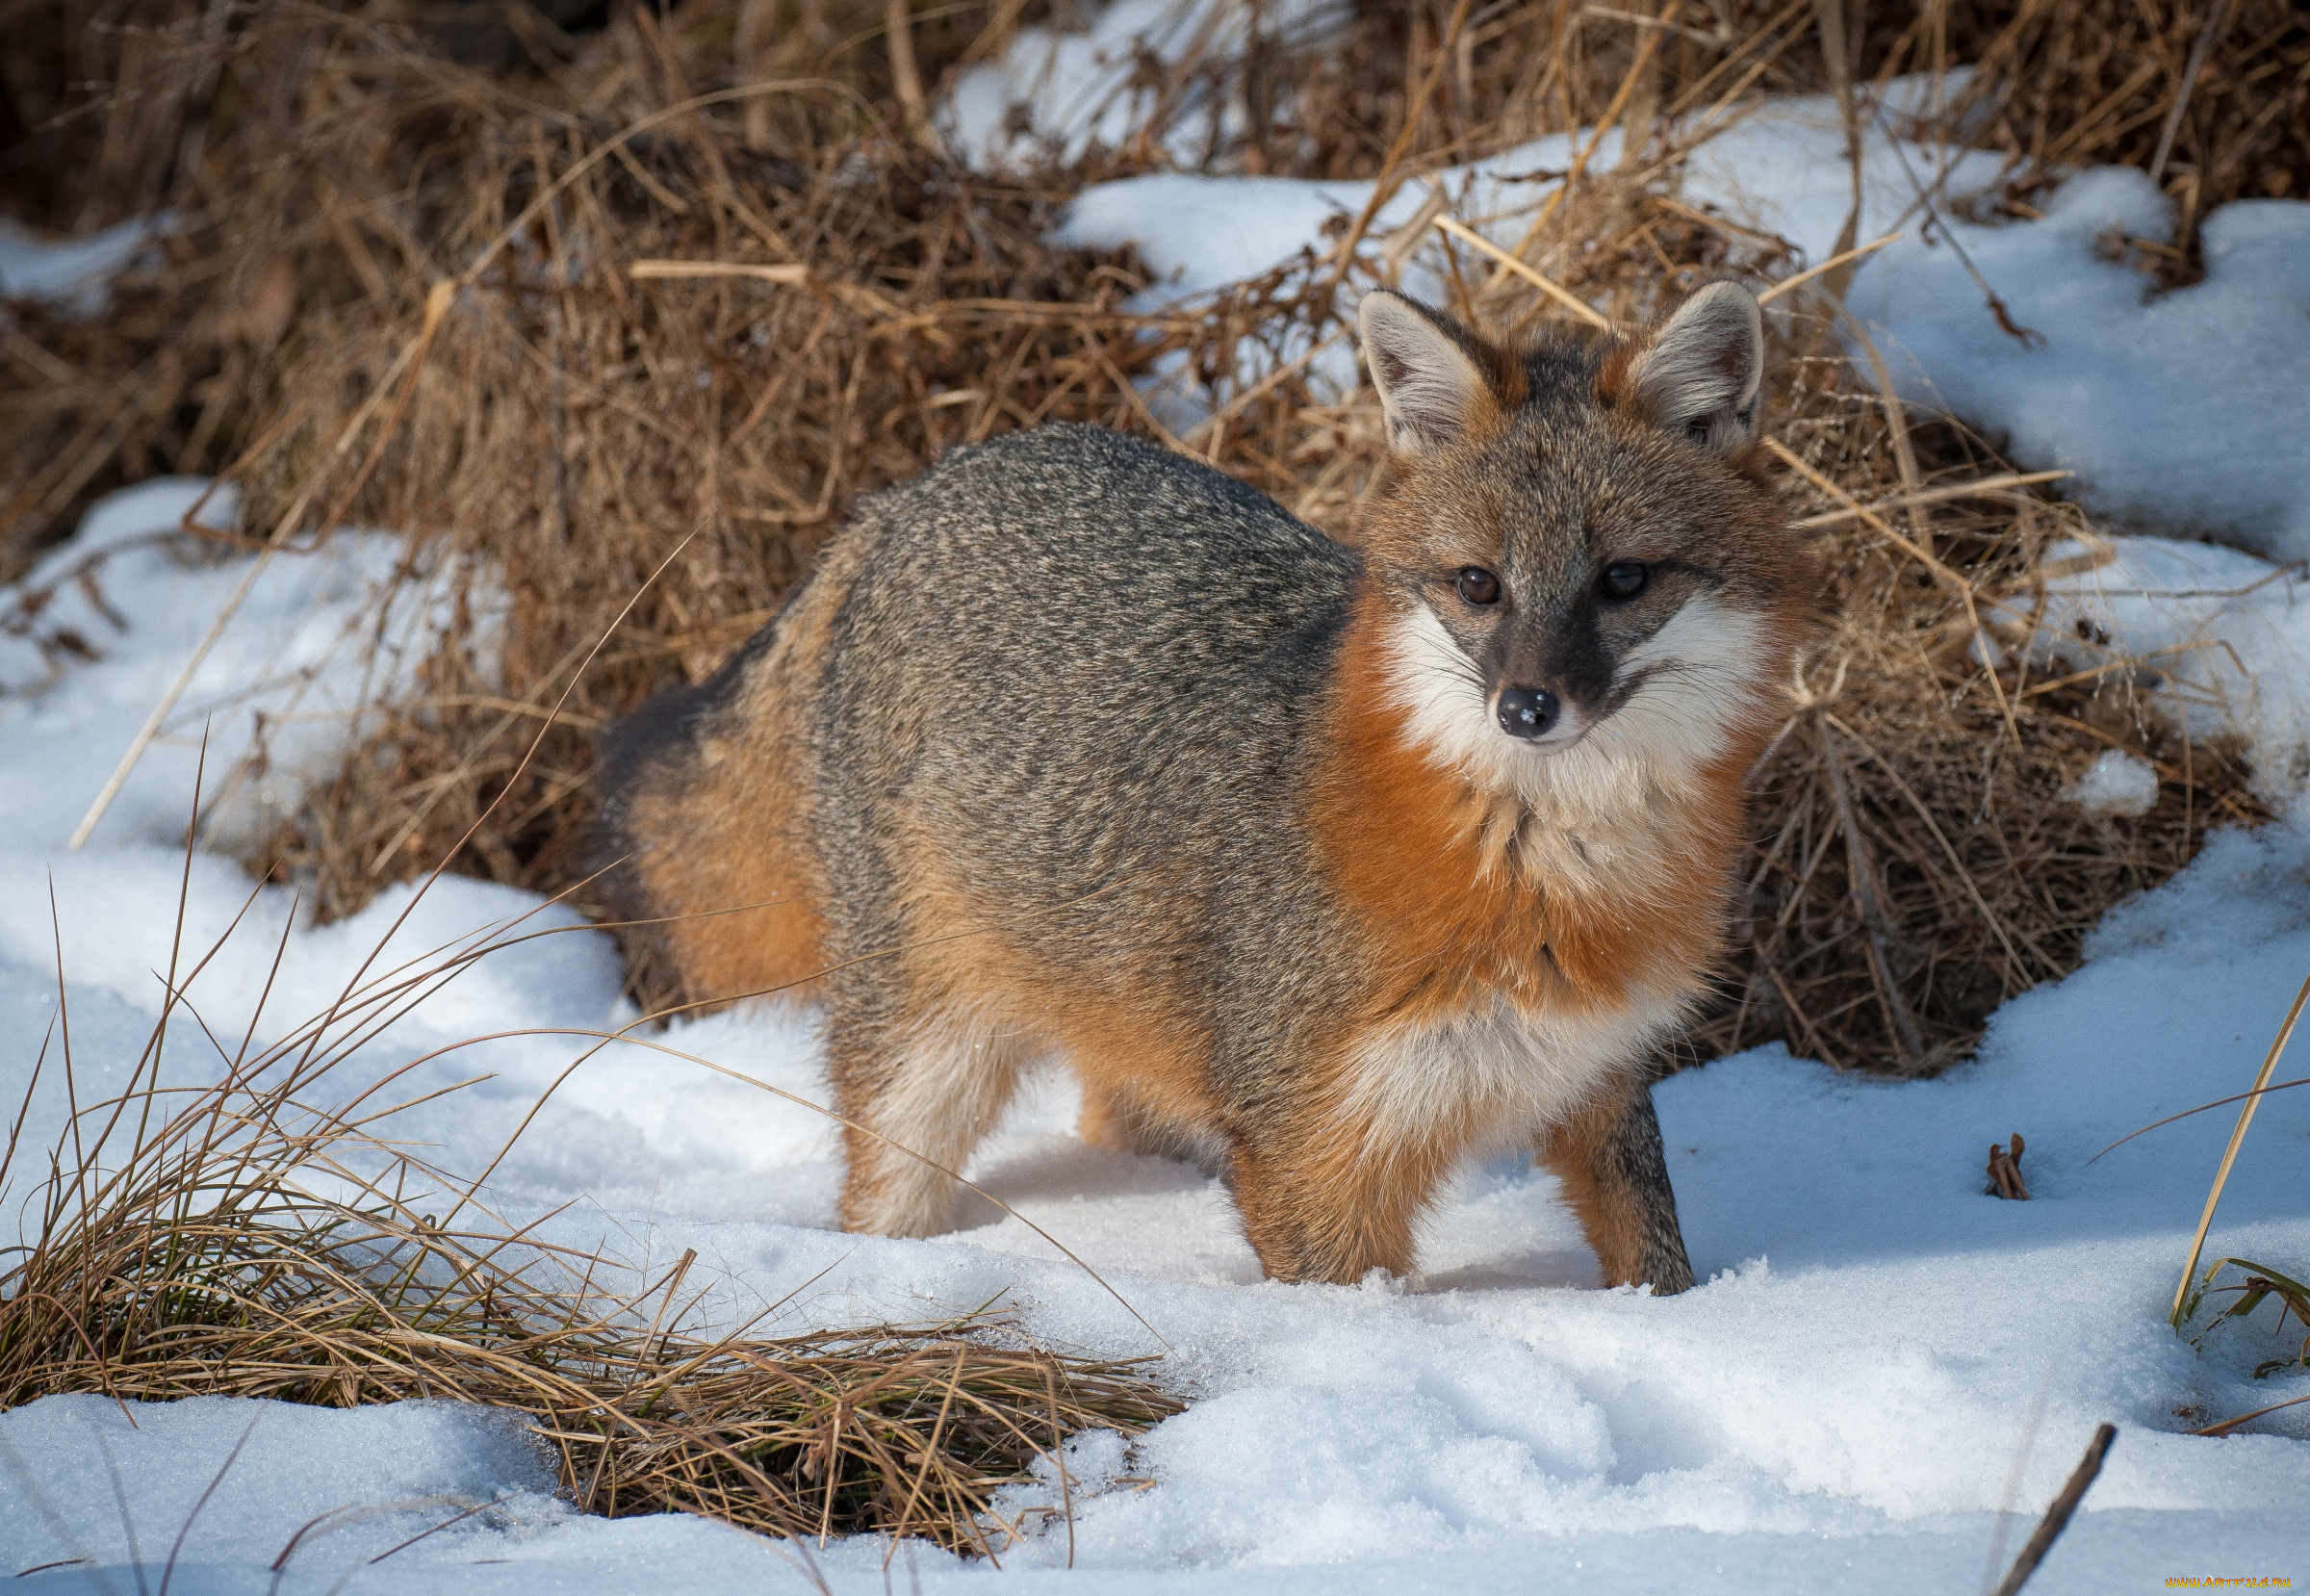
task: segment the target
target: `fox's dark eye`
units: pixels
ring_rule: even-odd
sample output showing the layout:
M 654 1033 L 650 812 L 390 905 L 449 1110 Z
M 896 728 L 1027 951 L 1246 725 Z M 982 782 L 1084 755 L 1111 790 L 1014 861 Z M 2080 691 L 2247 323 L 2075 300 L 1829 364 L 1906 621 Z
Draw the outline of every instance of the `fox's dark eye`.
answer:
M 1473 605 L 1489 605 L 1498 602 L 1501 596 L 1501 584 L 1496 575 L 1482 568 L 1471 566 L 1460 569 L 1457 575 L 1457 591 L 1463 600 Z
M 1599 590 L 1606 599 L 1625 600 L 1632 598 L 1643 590 L 1649 579 L 1649 570 L 1642 562 L 1621 561 L 1607 565 L 1599 579 Z

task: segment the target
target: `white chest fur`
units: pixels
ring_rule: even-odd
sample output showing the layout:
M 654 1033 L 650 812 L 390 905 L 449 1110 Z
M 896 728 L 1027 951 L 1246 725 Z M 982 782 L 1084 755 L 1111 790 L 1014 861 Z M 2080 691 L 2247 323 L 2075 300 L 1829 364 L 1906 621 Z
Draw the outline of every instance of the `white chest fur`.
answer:
M 1536 1013 L 1498 1001 L 1480 1009 L 1376 1032 L 1356 1047 L 1343 1111 L 1363 1128 L 1373 1149 L 1442 1140 L 1478 1149 L 1522 1142 L 1574 1115 L 1606 1086 L 1641 1067 L 1647 1049 L 1681 1019 L 1685 1004 L 1679 998 L 1632 994 L 1628 1002 L 1610 1007 Z

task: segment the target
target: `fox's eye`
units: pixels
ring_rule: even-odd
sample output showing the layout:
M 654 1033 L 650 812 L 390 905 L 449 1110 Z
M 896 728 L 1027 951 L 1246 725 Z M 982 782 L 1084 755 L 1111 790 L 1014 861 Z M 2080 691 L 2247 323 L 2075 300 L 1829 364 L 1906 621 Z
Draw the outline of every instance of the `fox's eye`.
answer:
M 1459 596 L 1471 605 L 1489 605 L 1497 603 L 1501 596 L 1500 580 L 1495 574 L 1482 568 L 1471 566 L 1458 571 L 1456 583 Z
M 1606 599 L 1623 600 L 1633 598 L 1646 586 L 1649 577 L 1649 570 L 1642 562 L 1621 561 L 1607 565 L 1599 579 L 1599 589 Z

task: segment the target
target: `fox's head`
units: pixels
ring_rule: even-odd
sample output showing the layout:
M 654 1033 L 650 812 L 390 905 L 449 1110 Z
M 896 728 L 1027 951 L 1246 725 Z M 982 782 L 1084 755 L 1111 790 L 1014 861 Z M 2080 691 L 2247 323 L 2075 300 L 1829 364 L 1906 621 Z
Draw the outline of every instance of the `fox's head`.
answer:
M 1766 486 L 1756 440 L 1762 360 L 1760 312 L 1747 289 L 1725 281 L 1703 288 L 1650 336 L 1587 346 L 1558 335 L 1516 352 L 1489 343 L 1450 317 L 1391 291 L 1373 291 L 1359 307 L 1363 349 L 1385 411 L 1393 484 L 1367 529 L 1368 602 L 1388 632 L 1394 690 L 1414 739 L 1488 788 L 1610 801 L 1661 783 L 1680 783 L 1740 748 L 1766 719 L 1815 586 L 1813 558 Z

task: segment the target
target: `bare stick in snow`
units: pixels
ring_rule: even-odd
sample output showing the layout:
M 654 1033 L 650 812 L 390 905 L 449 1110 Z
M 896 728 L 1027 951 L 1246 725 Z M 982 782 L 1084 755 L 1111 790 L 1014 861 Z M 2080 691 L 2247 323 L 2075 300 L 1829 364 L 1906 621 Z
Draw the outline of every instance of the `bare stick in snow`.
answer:
M 2117 1431 L 2115 1426 L 2106 1422 L 2098 1427 L 2072 1475 L 2013 1563 L 1992 1596 L 2015 1596 L 2055 1543 L 2097 1475 Z

